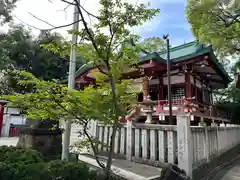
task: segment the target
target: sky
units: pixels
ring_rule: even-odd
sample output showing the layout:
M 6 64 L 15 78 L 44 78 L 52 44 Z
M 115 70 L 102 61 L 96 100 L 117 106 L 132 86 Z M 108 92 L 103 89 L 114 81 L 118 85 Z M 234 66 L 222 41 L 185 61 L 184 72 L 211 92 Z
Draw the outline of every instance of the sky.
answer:
M 146 23 L 140 27 L 132 29 L 134 33 L 138 33 L 143 38 L 153 37 L 154 36 L 161 37 L 165 34 L 169 34 L 170 44 L 174 46 L 177 45 L 194 40 L 194 38 L 191 33 L 189 24 L 186 19 L 184 11 L 187 0 L 124 0 L 133 3 L 146 3 L 150 2 L 150 6 L 156 8 L 160 8 L 160 15 L 155 17 L 150 21 Z M 14 20 L 17 24 L 23 22 L 32 26 L 42 29 L 47 29 L 52 27 L 38 20 L 31 15 L 32 14 L 41 19 L 46 21 L 55 26 L 66 24 L 68 24 L 72 22 L 73 7 L 71 6 L 64 11 L 63 10 L 67 5 L 59 0 L 20 0 L 17 4 L 17 8 L 13 11 L 14 16 Z M 98 13 L 99 4 L 99 0 L 81 0 L 81 3 L 84 7 L 86 9 L 94 14 Z M 57 30 L 57 32 L 61 33 L 64 37 L 69 37 L 67 30 L 72 28 L 70 27 Z M 33 28 L 32 29 L 36 35 L 39 31 Z M 1 29 L 7 31 L 7 25 Z M 94 20 L 91 21 L 93 24 Z

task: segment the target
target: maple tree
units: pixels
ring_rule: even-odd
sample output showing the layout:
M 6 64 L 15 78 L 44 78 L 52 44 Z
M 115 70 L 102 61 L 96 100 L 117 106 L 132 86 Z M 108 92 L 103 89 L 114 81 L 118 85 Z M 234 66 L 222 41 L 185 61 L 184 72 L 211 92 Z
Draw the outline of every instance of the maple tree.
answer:
M 114 144 L 116 132 L 120 125 L 118 120 L 120 116 L 126 115 L 126 107 L 131 106 L 136 102 L 136 94 L 129 91 L 128 82 L 121 79 L 121 73 L 127 68 L 137 63 L 139 59 L 139 55 L 142 51 L 144 47 L 140 42 L 140 37 L 131 33 L 131 27 L 138 26 L 151 19 L 159 13 L 159 9 L 154 9 L 148 8 L 148 5 L 140 4 L 131 4 L 121 0 L 100 0 L 100 6 L 99 15 L 95 15 L 89 12 L 76 0 L 72 1 L 61 0 L 69 5 L 76 6 L 78 11 L 83 28 L 77 31 L 70 32 L 76 34 L 82 39 L 81 43 L 76 45 L 78 51 L 87 63 L 98 66 L 97 85 L 91 85 L 83 90 L 69 90 L 66 86 L 47 81 L 40 80 L 26 72 L 15 72 L 20 76 L 25 77 L 17 82 L 21 85 L 29 85 L 33 86 L 34 91 L 30 93 L 16 95 L 8 97 L 11 103 L 24 109 L 26 115 L 34 119 L 45 118 L 61 120 L 70 120 L 72 119 L 86 127 L 89 120 L 97 120 L 101 122 L 111 124 L 113 128 L 110 143 L 106 166 L 100 163 L 96 155 L 96 158 L 99 164 L 104 170 L 106 179 L 109 178 L 112 161 Z M 88 133 L 86 128 L 84 128 L 84 133 L 87 137 L 94 152 L 97 153 L 95 142 Z M 56 52 L 60 52 L 57 44 L 48 44 L 42 46 L 50 51 Z M 97 23 L 91 26 L 87 22 L 83 13 L 86 13 L 93 18 L 97 19 Z M 152 44 L 153 47 L 160 47 L 153 43 Z

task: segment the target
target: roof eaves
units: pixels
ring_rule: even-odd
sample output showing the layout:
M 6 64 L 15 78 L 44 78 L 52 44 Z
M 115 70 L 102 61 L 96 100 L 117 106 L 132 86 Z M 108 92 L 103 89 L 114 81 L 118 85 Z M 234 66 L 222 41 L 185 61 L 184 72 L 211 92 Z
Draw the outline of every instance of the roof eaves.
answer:
M 152 53 L 146 56 L 141 58 L 139 62 L 140 63 L 151 60 L 154 60 L 161 63 L 166 63 L 166 60 L 160 57 L 158 53 L 157 52 L 153 52 L 155 53 Z
M 213 52 L 212 46 L 207 46 L 209 47 L 205 47 L 197 52 L 198 53 L 193 53 L 188 55 L 176 58 L 171 60 L 172 62 L 176 63 L 189 59 L 202 55 L 207 54 L 205 53 L 210 53 L 211 57 L 212 60 L 214 64 L 215 64 L 219 71 L 219 73 L 221 73 L 227 81 L 231 82 L 232 80 L 231 78 L 219 62 L 218 62 L 216 57 Z
M 95 65 L 89 64 L 85 64 L 83 65 L 76 71 L 75 75 L 78 76 L 87 71 L 95 67 Z

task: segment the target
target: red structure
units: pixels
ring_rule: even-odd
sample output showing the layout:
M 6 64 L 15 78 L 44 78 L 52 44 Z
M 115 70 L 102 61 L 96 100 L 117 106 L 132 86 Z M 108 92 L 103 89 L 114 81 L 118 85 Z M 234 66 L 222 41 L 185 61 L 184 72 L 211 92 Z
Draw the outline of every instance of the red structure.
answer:
M 193 117 L 193 120 L 198 120 L 200 115 L 210 119 L 221 120 L 225 115 L 220 113 L 213 105 L 212 90 L 216 89 L 225 88 L 232 80 L 217 60 L 214 54 L 211 46 L 201 44 L 197 41 L 193 41 L 170 49 L 171 69 L 171 90 L 173 117 L 178 113 L 191 113 Z M 167 121 L 169 104 L 167 99 L 168 95 L 167 88 L 167 72 L 166 51 L 156 52 L 141 58 L 140 59 L 136 67 L 131 68 L 122 73 L 122 78 L 131 80 L 131 85 L 141 91 L 138 98 L 140 111 L 136 110 L 132 110 L 131 116 L 127 116 L 119 119 L 123 121 L 132 117 L 135 117 L 139 122 L 143 122 L 147 119 L 146 108 L 143 102 L 149 96 L 153 104 L 153 118 L 162 122 Z M 83 88 L 90 84 L 96 82 L 91 72 L 98 71 L 98 67 L 83 65 L 76 73 L 76 88 Z
M 9 137 L 18 137 L 20 134 L 20 130 L 22 126 L 23 125 L 15 125 L 11 124 L 10 127 L 9 133 Z

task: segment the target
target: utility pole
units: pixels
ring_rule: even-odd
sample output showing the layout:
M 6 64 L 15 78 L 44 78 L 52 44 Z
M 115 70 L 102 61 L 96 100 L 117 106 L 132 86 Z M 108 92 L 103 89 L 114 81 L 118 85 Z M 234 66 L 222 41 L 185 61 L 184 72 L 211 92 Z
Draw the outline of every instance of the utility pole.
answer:
M 72 36 L 72 42 L 70 54 L 69 70 L 68 83 L 68 88 L 71 89 L 75 89 L 75 81 L 76 63 L 76 49 L 77 39 L 77 35 L 73 33 Z M 71 131 L 71 120 L 66 120 L 64 124 L 64 137 L 62 147 L 62 160 L 67 160 L 68 162 L 69 150 L 70 141 Z M 73 30 L 78 30 L 79 28 L 79 14 L 77 6 L 75 5 L 74 7 L 73 22 L 77 22 L 73 24 Z M 78 3 L 80 3 L 80 0 L 78 0 Z
M 166 41 L 167 51 L 167 77 L 168 93 L 168 97 L 169 113 L 169 124 L 173 125 L 172 112 L 172 102 L 171 87 L 171 65 L 170 52 L 170 48 L 168 35 L 164 35 L 163 37 Z

